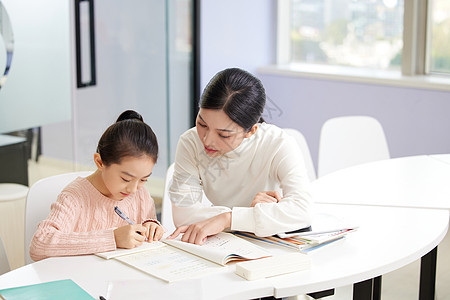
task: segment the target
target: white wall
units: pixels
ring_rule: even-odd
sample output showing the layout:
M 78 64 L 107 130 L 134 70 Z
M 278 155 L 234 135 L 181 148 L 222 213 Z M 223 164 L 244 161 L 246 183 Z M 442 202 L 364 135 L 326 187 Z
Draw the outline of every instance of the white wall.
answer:
M 201 88 L 203 89 L 212 77 L 221 70 L 231 67 L 240 67 L 254 74 L 259 66 L 275 63 L 276 55 L 275 51 L 276 15 L 276 0 L 202 0 L 201 5 L 201 74 Z

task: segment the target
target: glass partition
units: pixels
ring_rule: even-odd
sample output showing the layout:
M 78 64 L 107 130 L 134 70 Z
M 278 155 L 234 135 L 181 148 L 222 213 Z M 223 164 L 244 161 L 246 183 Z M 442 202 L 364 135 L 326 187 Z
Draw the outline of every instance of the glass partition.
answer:
M 120 113 L 127 109 L 133 109 L 141 113 L 145 120 L 154 130 L 158 139 L 160 152 L 158 162 L 155 166 L 152 177 L 164 178 L 167 166 L 172 162 L 179 135 L 190 127 L 192 92 L 192 38 L 192 0 L 165 1 L 153 0 L 134 0 L 130 2 L 115 0 L 96 0 L 94 4 L 96 83 L 76 88 L 74 83 L 72 104 L 73 116 L 71 121 L 44 126 L 42 131 L 43 139 L 43 156 L 66 161 L 74 162 L 74 168 L 94 167 L 92 159 L 98 140 L 105 129 L 112 124 Z M 81 26 L 86 26 L 86 15 L 80 10 Z M 82 50 L 83 61 L 90 61 L 88 51 Z M 82 27 L 79 32 L 87 32 L 86 28 Z M 86 49 L 86 44 L 82 44 L 80 49 Z M 81 37 L 81 44 L 87 39 Z
M 0 46 L 0 133 L 9 132 L 61 121 L 70 120 L 71 114 L 71 45 L 70 41 L 71 35 L 69 7 L 69 1 L 53 0 L 36 1 L 32 0 L 1 0 L 0 23 L 1 39 Z

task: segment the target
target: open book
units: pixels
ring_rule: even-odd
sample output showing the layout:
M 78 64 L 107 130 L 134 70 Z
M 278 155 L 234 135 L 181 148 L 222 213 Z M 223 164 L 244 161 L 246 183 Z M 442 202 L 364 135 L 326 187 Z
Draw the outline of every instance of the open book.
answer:
M 229 233 L 222 232 L 212 236 L 208 237 L 205 243 L 202 246 L 184 242 L 180 240 L 171 240 L 167 239 L 163 242 L 177 248 L 199 256 L 223 266 L 229 262 L 239 260 L 251 260 L 271 256 L 271 254 L 265 250 L 251 243 Z
M 130 249 L 119 248 L 113 251 L 104 252 L 100 253 L 96 253 L 96 255 L 106 259 L 110 259 L 126 255 L 133 254 L 141 252 L 158 248 L 165 246 L 165 244 L 159 241 L 155 241 L 150 243 L 144 242 L 141 246 Z
M 117 260 L 163 280 L 170 282 L 201 276 L 220 270 L 229 262 L 234 261 L 251 260 L 271 256 L 269 252 L 245 240 L 228 233 L 222 232 L 208 238 L 202 246 L 183 242 L 179 239 L 172 240 L 166 239 L 161 242 L 144 243 L 146 249 L 138 249 L 143 246 L 134 249 L 126 250 L 120 249 L 112 252 L 108 255 L 104 253 L 96 254 L 101 257 L 111 256 Z

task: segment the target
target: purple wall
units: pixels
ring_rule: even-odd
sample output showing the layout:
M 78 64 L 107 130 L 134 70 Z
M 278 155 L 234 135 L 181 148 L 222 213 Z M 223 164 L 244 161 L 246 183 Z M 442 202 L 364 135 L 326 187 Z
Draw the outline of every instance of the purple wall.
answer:
M 450 92 L 446 92 L 398 87 L 390 87 L 372 84 L 351 83 L 338 81 L 311 79 L 276 75 L 258 74 L 265 86 L 267 94 L 270 99 L 268 104 L 273 106 L 278 113 L 272 114 L 268 121 L 283 127 L 291 127 L 300 130 L 306 137 L 314 160 L 317 167 L 317 159 L 320 130 L 323 123 L 329 118 L 348 115 L 368 115 L 377 118 L 384 128 L 390 149 L 391 157 L 397 157 L 424 154 L 450 153 Z

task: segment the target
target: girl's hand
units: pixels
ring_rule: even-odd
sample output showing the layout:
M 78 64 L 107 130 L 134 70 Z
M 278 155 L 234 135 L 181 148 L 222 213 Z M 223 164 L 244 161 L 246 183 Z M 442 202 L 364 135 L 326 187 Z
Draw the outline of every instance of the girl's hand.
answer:
M 145 226 L 147 229 L 147 234 L 146 236 L 148 240 L 148 242 L 156 241 L 160 240 L 164 233 L 164 228 L 157 223 L 155 222 L 147 222 L 142 226 Z
M 114 235 L 117 248 L 124 248 L 129 249 L 134 248 L 141 245 L 145 239 L 147 232 L 147 228 L 139 224 L 134 225 L 128 225 L 120 227 L 114 230 Z
M 171 235 L 166 238 L 171 239 L 176 238 L 179 234 L 184 233 L 181 240 L 185 242 L 194 243 L 192 244 L 202 245 L 205 241 L 207 237 L 221 232 L 225 229 L 231 227 L 231 212 L 226 212 L 213 217 L 203 221 L 186 226 L 182 226 L 177 228 Z
M 251 207 L 253 207 L 258 203 L 278 203 L 282 198 L 279 193 L 280 192 L 274 191 L 264 191 L 266 192 L 261 192 L 257 193 L 254 199 L 251 204 Z

